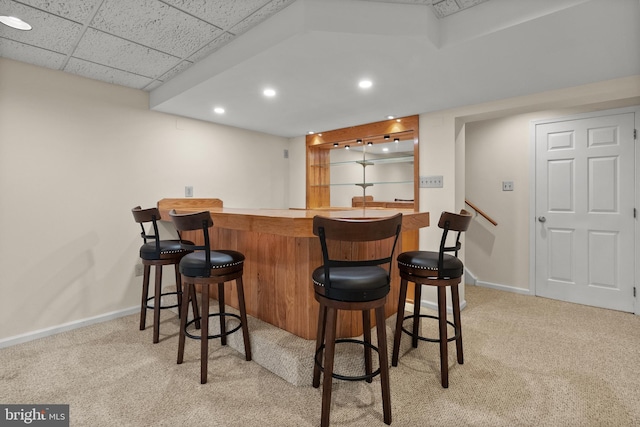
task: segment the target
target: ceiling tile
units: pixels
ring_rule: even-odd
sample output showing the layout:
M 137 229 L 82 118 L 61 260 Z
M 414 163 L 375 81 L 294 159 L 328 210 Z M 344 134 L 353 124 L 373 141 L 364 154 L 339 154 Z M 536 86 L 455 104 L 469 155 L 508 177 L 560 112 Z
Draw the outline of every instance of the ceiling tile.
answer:
M 488 0 L 456 0 L 459 5 L 461 9 L 465 9 L 474 6 Z
M 64 71 L 90 78 L 124 86 L 141 89 L 153 80 L 146 77 L 93 63 L 72 57 L 64 69 Z
M 0 0 L 0 10 L 4 14 L 18 17 L 32 25 L 33 29 L 29 31 L 22 31 L 14 29 L 5 25 L 0 25 L 0 37 L 65 54 L 73 47 L 80 35 L 82 29 L 82 25 L 15 2 L 10 2 L 6 0 Z M 4 52 L 0 51 L 0 56 L 5 56 Z
M 20 0 L 20 2 L 67 19 L 73 20 L 77 22 L 84 22 L 92 16 L 94 12 L 94 9 L 102 0 Z
M 199 17 L 214 25 L 226 30 L 235 25 L 247 16 L 253 13 L 271 1 L 269 0 L 246 0 L 240 1 L 218 0 L 166 0 L 167 3 L 179 8 L 184 11 Z
M 418 4 L 431 5 L 433 0 L 368 0 L 371 1 L 381 2 L 388 3 L 392 3 L 411 4 Z
M 229 29 L 230 32 L 236 35 L 242 34 L 250 28 L 256 25 L 295 1 L 296 0 L 273 0 L 262 8 L 246 18 L 236 25 Z
M 138 0 L 138 7 L 122 8 L 122 0 L 105 0 L 90 26 L 103 31 L 175 56 L 181 58 L 187 57 L 208 43 L 214 37 L 223 31 L 201 20 L 156 0 Z
M 234 38 L 235 36 L 227 32 L 225 32 L 207 45 L 189 57 L 188 59 L 193 62 L 197 62 L 215 51 L 226 44 Z
M 460 8 L 457 3 L 453 0 L 444 0 L 437 3 L 434 1 L 433 7 L 437 13 L 441 17 L 445 17 L 456 12 L 460 10 Z
M 64 63 L 66 56 L 52 51 L 31 46 L 23 44 L 6 39 L 0 38 L 0 56 L 48 68 L 59 69 Z
M 151 91 L 155 89 L 163 84 L 163 82 L 158 80 L 154 80 L 148 85 L 143 88 L 146 91 Z
M 170 79 L 175 75 L 183 71 L 192 65 L 193 65 L 193 62 L 187 61 L 183 61 L 171 69 L 166 73 L 159 77 L 158 80 L 162 81 L 162 82 L 166 81 Z
M 159 77 L 178 63 L 178 58 L 102 32 L 89 28 L 80 42 L 73 55 L 75 57 L 99 64 L 108 65 L 121 70 L 130 72 L 151 78 Z

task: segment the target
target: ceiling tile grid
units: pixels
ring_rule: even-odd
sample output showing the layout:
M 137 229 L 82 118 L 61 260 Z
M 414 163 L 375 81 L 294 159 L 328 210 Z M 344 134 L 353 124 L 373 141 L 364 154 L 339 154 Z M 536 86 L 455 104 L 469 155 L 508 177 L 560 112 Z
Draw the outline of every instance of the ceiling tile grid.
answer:
M 32 31 L 19 31 L 0 24 L 0 56 L 112 83 L 150 91 L 225 45 L 234 39 L 294 2 L 294 0 L 48 0 L 0 0 L 0 15 L 18 16 L 33 26 Z M 391 3 L 432 5 L 435 12 L 440 18 L 487 0 L 368 0 Z
M 64 71 L 93 79 L 129 87 L 137 88 L 144 87 L 154 81 L 152 79 L 136 74 L 119 70 L 115 68 L 105 66 L 95 63 L 71 57 L 65 67 Z
M 169 4 L 183 11 L 199 18 L 206 22 L 223 30 L 228 30 L 269 3 L 276 3 L 269 0 L 251 0 L 235 1 L 231 8 L 229 0 L 165 0 L 165 3 Z
M 33 29 L 29 31 L 20 31 L 0 24 L 0 56 L 112 83 L 145 90 L 151 90 L 228 43 L 235 38 L 296 0 L 133 0 L 0 0 L 0 15 L 16 16 L 31 24 Z
M 221 34 L 222 30 L 216 27 L 164 3 L 154 0 L 138 0 L 138 7 L 130 8 L 122 8 L 122 0 L 105 0 L 92 21 L 90 27 L 111 35 L 116 36 L 179 58 L 185 58 Z
M 0 25 L 0 37 L 21 43 L 53 51 L 58 53 L 65 54 L 71 50 L 80 36 L 83 28 L 82 24 L 71 21 L 52 14 L 17 3 L 6 0 L 0 0 L 0 14 L 20 17 L 32 25 L 33 29 L 29 31 L 22 31 L 14 29 L 4 25 Z

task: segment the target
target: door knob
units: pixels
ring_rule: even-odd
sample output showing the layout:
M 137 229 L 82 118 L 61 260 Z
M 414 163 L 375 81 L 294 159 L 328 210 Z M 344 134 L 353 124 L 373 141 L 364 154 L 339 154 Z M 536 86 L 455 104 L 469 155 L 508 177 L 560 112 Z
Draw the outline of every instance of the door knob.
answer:
M 544 216 L 540 216 L 539 218 L 538 216 L 538 221 L 542 223 L 546 222 L 546 218 Z

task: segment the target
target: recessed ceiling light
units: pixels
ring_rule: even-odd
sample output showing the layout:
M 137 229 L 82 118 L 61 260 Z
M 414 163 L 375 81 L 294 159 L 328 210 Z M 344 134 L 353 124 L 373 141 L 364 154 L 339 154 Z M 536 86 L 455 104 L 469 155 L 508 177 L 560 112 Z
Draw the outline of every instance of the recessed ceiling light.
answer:
M 268 88 L 263 91 L 264 96 L 271 97 L 275 96 L 276 95 L 276 91 L 274 89 Z
M 385 117 L 390 120 L 395 118 L 396 117 L 392 115 L 389 115 Z
M 221 114 L 225 113 L 225 109 L 221 107 L 217 107 L 213 109 L 216 114 Z
M 312 135 L 316 132 L 312 131 L 308 131 L 309 136 L 310 135 Z
M 11 16 L 0 16 L 0 22 L 8 26 L 16 29 L 21 30 L 27 31 L 32 29 L 32 26 L 19 18 Z
M 389 150 L 389 148 L 385 147 L 381 150 L 384 152 L 388 152 Z
M 350 149 L 350 146 L 349 145 L 345 145 L 345 149 L 348 150 Z
M 372 85 L 372 81 L 368 80 L 361 80 L 358 85 L 359 85 L 360 88 L 366 89 L 371 87 Z

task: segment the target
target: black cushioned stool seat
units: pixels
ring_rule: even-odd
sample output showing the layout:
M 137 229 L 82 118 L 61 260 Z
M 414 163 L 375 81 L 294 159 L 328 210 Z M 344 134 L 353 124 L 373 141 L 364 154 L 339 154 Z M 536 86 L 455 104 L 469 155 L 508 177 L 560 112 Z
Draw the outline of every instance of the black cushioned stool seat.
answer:
M 146 326 L 146 313 L 148 309 L 154 311 L 154 318 L 153 343 L 159 343 L 159 332 L 160 310 L 177 307 L 179 313 L 182 294 L 182 285 L 178 265 L 183 256 L 191 252 L 182 248 L 179 240 L 160 240 L 157 223 L 161 218 L 160 213 L 157 208 L 143 209 L 139 205 L 131 210 L 135 221 L 140 224 L 142 230 L 141 235 L 144 242 L 139 251 L 144 268 L 142 296 L 140 318 L 140 330 L 144 330 Z M 162 269 L 163 265 L 174 265 L 176 285 L 176 292 L 162 293 Z M 155 266 L 155 289 L 153 297 L 148 297 L 150 274 L 151 266 Z M 161 298 L 170 295 L 177 295 L 177 304 L 161 306 Z M 153 234 L 145 230 L 145 224 L 152 223 Z M 148 304 L 153 299 L 153 305 Z
M 202 230 L 204 245 L 195 245 L 190 242 L 182 242 L 182 248 L 195 251 L 182 258 L 179 267 L 183 282 L 186 287 L 186 297 L 182 301 L 178 355 L 177 360 L 178 365 L 183 362 L 185 341 L 187 337 L 201 340 L 201 383 L 205 385 L 207 381 L 208 357 L 208 343 L 209 339 L 221 338 L 221 345 L 226 345 L 228 335 L 241 329 L 243 334 L 245 355 L 247 361 L 251 361 L 251 349 L 248 329 L 242 278 L 245 257 L 242 253 L 232 250 L 211 250 L 210 239 L 208 229 L 214 225 L 210 212 L 206 211 L 196 213 L 178 214 L 173 210 L 169 213 L 178 231 L 197 230 Z M 225 304 L 224 283 L 235 279 L 240 315 L 225 312 Z M 194 319 L 187 322 L 188 312 L 188 300 L 195 301 L 196 297 L 195 285 L 201 285 L 202 306 L 200 315 L 194 311 Z M 219 312 L 209 314 L 209 303 L 210 287 L 217 284 Z M 220 333 L 215 335 L 209 335 L 209 317 L 218 317 L 220 324 Z M 201 331 L 200 336 L 189 333 L 187 329 L 191 324 L 199 322 Z M 227 331 L 226 318 L 236 319 L 238 323 L 233 329 Z
M 312 385 L 317 388 L 320 384 L 320 374 L 324 373 L 321 418 L 321 426 L 328 426 L 330 418 L 331 395 L 333 378 L 352 381 L 363 380 L 370 382 L 374 376 L 380 375 L 381 382 L 384 423 L 391 424 L 391 411 L 389 373 L 384 305 L 390 289 L 390 272 L 393 255 L 402 224 L 402 215 L 398 214 L 389 218 L 366 220 L 335 219 L 318 216 L 314 217 L 313 232 L 319 237 L 323 255 L 323 265 L 315 269 L 312 274 L 315 299 L 320 303 L 316 344 L 315 361 Z M 336 343 L 348 342 L 360 344 L 364 346 L 365 375 L 351 376 L 333 373 Z M 346 339 L 335 339 L 338 310 L 361 311 L 363 320 L 364 340 Z M 379 254 L 369 253 L 367 259 L 357 258 L 345 259 L 345 242 L 350 242 L 352 254 L 357 254 L 360 242 L 371 242 L 374 241 L 386 241 L 387 246 L 380 244 Z M 370 312 L 375 309 L 378 348 L 371 344 L 371 329 Z M 378 352 L 379 368 L 373 372 L 371 354 L 372 350 Z
M 462 334 L 460 316 L 459 292 L 458 286 L 464 273 L 464 265 L 457 257 L 458 251 L 461 247 L 460 240 L 461 233 L 467 229 L 473 216 L 463 209 L 460 214 L 443 212 L 437 225 L 443 229 L 439 252 L 423 251 L 413 251 L 401 253 L 397 258 L 398 266 L 401 280 L 392 358 L 392 365 L 397 367 L 401 337 L 403 332 L 412 337 L 412 347 L 417 348 L 418 340 L 440 343 L 441 383 L 443 388 L 448 388 L 448 342 L 456 341 L 457 362 L 463 364 Z M 421 285 L 437 286 L 438 316 L 420 314 Z M 422 337 L 419 333 L 420 318 L 429 318 L 438 320 L 439 332 L 439 338 Z M 414 313 L 408 316 L 404 316 L 408 282 L 414 282 Z M 447 320 L 446 297 L 446 288 L 451 288 L 452 302 L 453 322 Z M 456 232 L 454 246 L 446 246 L 448 231 Z M 411 330 L 405 329 L 403 325 L 404 321 L 412 318 L 413 326 Z M 448 337 L 447 326 L 452 326 L 454 330 L 453 336 Z M 455 256 L 445 253 L 454 252 Z

